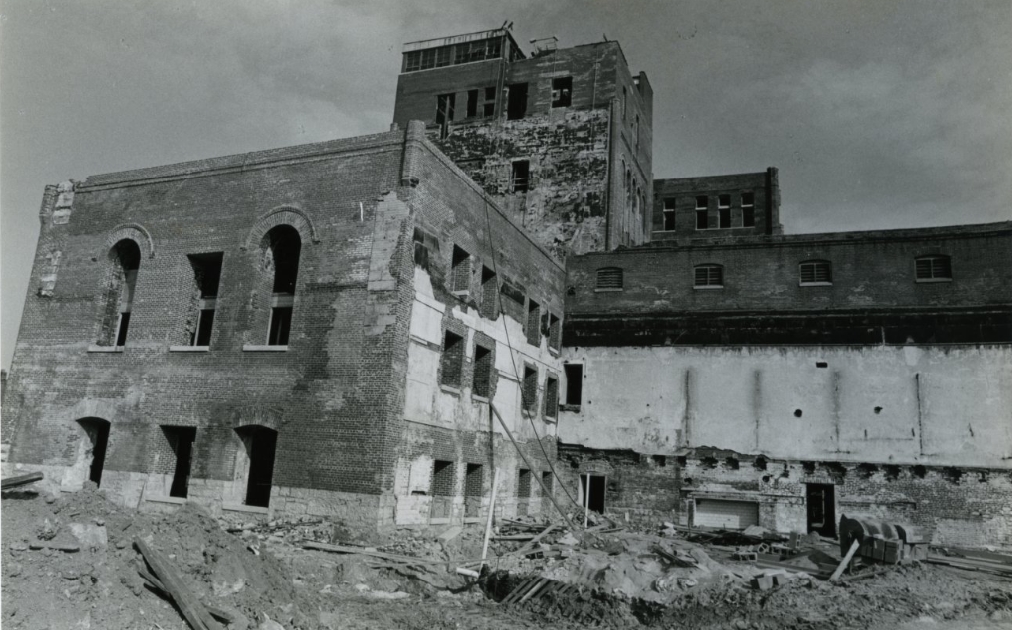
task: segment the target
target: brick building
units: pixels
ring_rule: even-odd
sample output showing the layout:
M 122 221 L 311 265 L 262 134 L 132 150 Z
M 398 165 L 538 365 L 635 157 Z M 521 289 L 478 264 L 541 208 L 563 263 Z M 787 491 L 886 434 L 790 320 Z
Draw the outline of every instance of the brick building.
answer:
M 486 513 L 495 472 L 499 475 L 497 510 L 508 516 L 543 513 L 549 491 L 569 510 L 567 495 L 601 512 L 698 524 L 832 533 L 840 513 L 901 520 L 928 527 L 937 542 L 1012 546 L 1012 264 L 1012 223 L 828 234 L 783 235 L 778 171 L 655 181 L 652 174 L 652 90 L 645 74 L 633 75 L 616 41 L 560 49 L 554 39 L 537 41 L 526 55 L 509 30 L 500 29 L 405 44 L 391 132 L 97 177 L 46 188 L 31 287 L 3 405 L 4 470 L 43 470 L 52 485 L 71 491 L 91 478 L 121 503 L 162 510 L 191 499 L 226 517 L 311 514 L 371 527 L 474 523 Z

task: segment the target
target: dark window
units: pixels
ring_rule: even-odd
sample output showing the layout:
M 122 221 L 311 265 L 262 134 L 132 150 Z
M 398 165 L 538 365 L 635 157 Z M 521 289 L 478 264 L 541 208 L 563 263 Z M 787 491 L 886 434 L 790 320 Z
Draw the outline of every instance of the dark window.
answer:
M 194 275 L 195 291 L 197 297 L 195 313 L 196 318 L 191 331 L 189 342 L 191 346 L 209 346 L 216 306 L 223 254 L 221 253 L 188 256 Z
M 529 160 L 518 160 L 511 163 L 512 167 L 510 187 L 510 192 L 527 192 L 529 189 Z
M 464 352 L 464 343 L 462 337 L 447 330 L 444 337 L 443 353 L 441 359 L 441 373 L 440 384 L 459 388 L 461 383 L 461 375 Z
M 140 249 L 136 242 L 130 239 L 125 239 L 118 242 L 111 250 L 109 256 L 112 267 L 112 276 L 107 295 L 106 314 L 103 323 L 102 345 L 108 345 L 111 340 L 115 346 L 125 346 L 130 323 L 133 303 L 141 257 Z
M 663 231 L 674 231 L 676 228 L 676 199 L 664 199 L 663 218 Z
M 704 209 L 708 209 L 708 200 L 707 196 L 696 196 L 696 210 Z
M 498 313 L 497 305 L 498 285 L 496 275 L 492 270 L 486 267 L 482 266 L 482 271 L 481 284 L 482 290 L 480 308 L 480 314 L 489 319 L 495 319 Z
M 466 251 L 455 245 L 452 252 L 451 269 L 452 291 L 456 294 L 467 294 L 469 290 L 471 277 L 471 260 L 470 256 Z
M 718 208 L 730 208 L 730 194 L 719 194 L 718 197 Z
M 556 350 L 560 350 L 561 346 L 562 331 L 560 318 L 559 318 L 553 314 L 549 314 L 549 347 Z
M 480 464 L 472 464 L 470 463 L 466 465 L 465 478 L 465 517 L 479 517 L 483 494 L 483 466 Z
M 455 93 L 437 95 L 437 101 L 436 124 L 443 125 L 453 120 L 455 105 Z
M 468 118 L 477 117 L 478 105 L 479 90 L 474 89 L 467 92 L 466 115 Z
M 708 229 L 708 198 L 705 196 L 696 196 L 696 229 L 699 230 Z
M 490 380 L 493 367 L 492 351 L 488 348 L 476 344 L 474 357 L 472 391 L 473 395 L 488 398 L 490 393 Z
M 275 460 L 278 433 L 271 429 L 257 425 L 247 425 L 236 429 L 236 433 L 240 438 L 245 449 L 247 486 L 246 490 L 245 505 L 268 507 L 270 498 Z
M 536 410 L 538 373 L 536 368 L 525 366 L 522 387 L 522 409 L 524 413 L 532 413 Z
M 718 196 L 719 228 L 726 229 L 731 227 L 730 195 L 726 194 L 722 194 Z
M 171 497 L 187 498 L 191 464 L 192 445 L 195 439 L 196 427 L 162 426 L 163 431 L 175 456 L 175 465 L 173 473 L 173 478 L 169 493 Z
M 292 319 L 293 309 L 290 296 L 275 296 L 273 299 L 267 344 L 270 346 L 284 346 L 288 345 Z M 289 305 L 285 306 L 286 301 Z
M 293 227 L 286 225 L 279 225 L 269 231 L 265 237 L 268 258 L 264 262 L 267 270 L 273 270 L 270 319 L 268 329 L 268 345 L 279 345 L 283 346 L 288 344 L 293 312 L 294 299 L 301 249 L 301 240 L 299 234 Z
M 552 473 L 547 471 L 542 473 L 542 482 L 543 490 L 547 496 L 554 496 L 554 477 Z
M 754 227 L 755 221 L 754 194 L 750 192 L 742 193 L 742 213 L 743 227 Z
M 619 290 L 623 289 L 623 269 L 615 267 L 597 269 L 596 290 Z
M 530 469 L 519 469 L 519 474 L 517 490 L 517 494 L 518 498 L 529 498 L 531 495 L 531 486 L 532 478 Z
M 525 329 L 527 340 L 531 345 L 540 346 L 541 331 L 540 322 L 540 304 L 531 298 L 528 302 L 527 319 Z
M 811 284 L 828 284 L 832 283 L 831 265 L 829 261 L 820 260 L 803 262 L 799 266 L 800 282 L 802 285 Z
M 950 257 L 942 255 L 924 256 L 916 259 L 916 279 L 919 281 L 944 280 L 951 280 L 952 277 Z
M 558 379 L 554 377 L 548 377 L 546 381 L 545 400 L 545 417 L 550 418 L 556 418 L 558 414 Z
M 566 399 L 565 404 L 569 406 L 581 406 L 582 400 L 583 364 L 565 364 L 564 369 L 566 380 Z
M 510 121 L 524 118 L 527 110 L 528 83 L 517 83 L 509 86 L 507 108 L 507 117 Z
M 571 106 L 572 98 L 572 77 L 561 77 L 553 79 L 552 84 L 552 107 L 567 107 Z
M 495 115 L 496 87 L 487 87 L 485 90 L 485 101 L 483 105 L 483 110 L 482 115 L 485 117 L 491 117 Z
M 699 287 L 723 287 L 723 268 L 719 265 L 699 265 L 694 268 L 694 286 Z
M 411 72 L 421 70 L 421 51 L 413 51 L 404 54 L 403 72 Z

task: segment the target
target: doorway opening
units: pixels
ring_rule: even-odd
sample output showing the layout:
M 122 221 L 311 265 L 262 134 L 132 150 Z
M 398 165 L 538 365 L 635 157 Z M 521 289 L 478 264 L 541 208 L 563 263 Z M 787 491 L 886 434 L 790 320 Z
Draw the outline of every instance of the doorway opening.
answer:
M 163 431 L 175 455 L 176 460 L 169 497 L 187 498 L 192 456 L 192 448 L 196 433 L 196 427 L 170 426 L 162 426 Z
M 257 425 L 251 425 L 235 429 L 245 448 L 246 461 L 237 467 L 237 478 L 241 476 L 245 471 L 246 483 L 245 505 L 263 507 L 269 507 L 278 432 L 272 429 Z
M 110 422 L 99 418 L 86 418 L 78 421 L 85 432 L 91 447 L 84 452 L 86 458 L 90 449 L 91 460 L 88 479 L 100 487 L 107 451 L 110 428 Z
M 583 501 L 588 510 L 603 514 L 605 507 L 606 477 L 602 475 L 584 474 L 581 477 L 581 489 L 583 493 Z
M 527 110 L 528 88 L 528 83 L 516 83 L 509 86 L 507 101 L 507 117 L 510 121 L 524 118 Z
M 824 537 L 835 538 L 837 534 L 836 529 L 835 506 L 835 486 L 831 484 L 825 484 L 807 483 L 806 488 L 806 498 L 807 526 L 808 532 L 817 532 Z

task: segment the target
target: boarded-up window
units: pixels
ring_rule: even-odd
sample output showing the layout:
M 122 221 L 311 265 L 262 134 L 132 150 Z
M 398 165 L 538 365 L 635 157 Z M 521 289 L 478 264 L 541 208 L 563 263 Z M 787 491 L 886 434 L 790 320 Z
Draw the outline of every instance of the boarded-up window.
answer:
M 528 300 L 527 320 L 525 330 L 527 341 L 532 345 L 539 346 L 541 334 L 540 327 L 540 305 L 534 299 Z
M 948 256 L 940 255 L 935 256 L 924 256 L 916 259 L 916 279 L 919 281 L 944 280 L 951 280 L 952 276 L 951 269 L 951 262 Z
M 465 294 L 469 291 L 471 275 L 471 258 L 469 253 L 455 245 L 453 249 L 451 265 L 451 273 L 452 291 L 457 294 Z
M 482 291 L 480 307 L 480 314 L 489 319 L 495 319 L 498 313 L 498 285 L 496 275 L 491 269 L 483 266 L 482 271 L 481 283 Z
M 529 366 L 525 366 L 522 387 L 522 407 L 524 412 L 528 413 L 532 413 L 536 412 L 538 374 L 537 369 Z
M 491 349 L 476 344 L 474 358 L 472 392 L 473 395 L 487 398 L 490 393 L 490 382 L 493 365 L 493 357 Z
M 510 192 L 528 192 L 530 185 L 530 172 L 528 160 L 515 160 L 511 166 L 511 171 Z
M 562 336 L 561 319 L 551 313 L 549 316 L 549 347 L 555 350 L 560 350 Z
M 597 269 L 596 290 L 621 290 L 623 287 L 623 269 L 615 267 Z
M 694 287 L 723 287 L 723 268 L 719 265 L 699 265 L 694 268 Z
M 830 261 L 820 260 L 802 262 L 799 266 L 800 280 L 801 285 L 824 284 L 832 284 L 832 279 L 831 266 Z
M 548 377 L 546 381 L 545 398 L 545 417 L 550 418 L 556 418 L 558 414 L 558 379 L 554 377 Z
M 464 343 L 462 337 L 447 330 L 444 337 L 444 341 L 443 352 L 441 360 L 441 373 L 440 384 L 454 387 L 460 387 L 462 365 L 464 352 Z
M 470 463 L 466 465 L 465 482 L 465 517 L 475 517 L 479 516 L 483 492 L 483 466 L 480 464 L 474 464 Z

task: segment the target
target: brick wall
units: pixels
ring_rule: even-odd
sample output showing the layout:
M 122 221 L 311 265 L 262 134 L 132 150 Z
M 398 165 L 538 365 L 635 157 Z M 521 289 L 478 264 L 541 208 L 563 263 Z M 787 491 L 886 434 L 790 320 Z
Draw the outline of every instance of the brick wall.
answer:
M 780 193 L 777 169 L 771 167 L 766 172 L 704 177 L 660 179 L 654 180 L 654 197 L 652 201 L 652 240 L 676 240 L 686 242 L 695 239 L 721 238 L 767 234 L 783 234 L 783 228 L 779 217 Z M 730 202 L 730 228 L 720 228 L 719 199 L 720 195 L 728 195 Z M 697 197 L 707 197 L 707 229 L 701 230 L 697 228 Z M 743 195 L 747 193 L 753 196 L 753 210 L 754 224 L 751 228 L 744 224 L 744 212 Z M 674 229 L 665 226 L 665 209 L 674 208 Z

